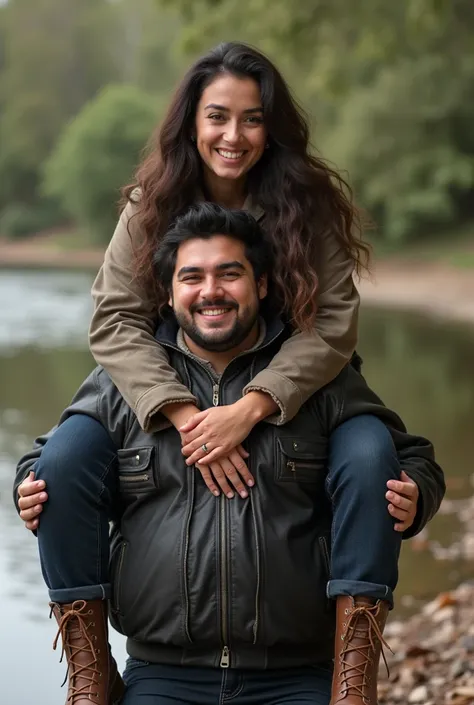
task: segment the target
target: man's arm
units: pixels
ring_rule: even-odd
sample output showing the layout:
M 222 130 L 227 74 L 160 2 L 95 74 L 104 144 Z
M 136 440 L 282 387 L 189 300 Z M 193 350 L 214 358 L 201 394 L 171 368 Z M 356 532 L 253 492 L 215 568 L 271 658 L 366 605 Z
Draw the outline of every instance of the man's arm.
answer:
M 61 415 L 58 426 L 75 414 L 84 414 L 99 421 L 107 430 L 118 447 L 123 446 L 123 440 L 130 418 L 127 406 L 105 371 L 100 367 L 96 367 L 83 383 L 69 405 Z M 13 489 L 13 499 L 18 512 L 18 487 L 26 479 L 40 457 L 44 446 L 57 427 L 56 426 L 48 432 L 38 437 L 35 441 L 32 449 L 21 458 L 17 466 Z
M 394 412 L 386 407 L 378 396 L 372 391 L 363 377 L 352 365 L 348 365 L 331 385 L 324 389 L 325 401 L 323 408 L 325 419 L 325 426 L 330 433 L 346 420 L 361 414 L 371 414 L 379 418 L 387 427 L 392 437 L 399 459 L 401 468 L 417 484 L 420 494 L 417 505 L 417 514 L 411 527 L 403 533 L 403 538 L 409 538 L 419 533 L 438 511 L 446 489 L 443 470 L 436 462 L 433 444 L 425 438 L 409 434 L 401 418 Z

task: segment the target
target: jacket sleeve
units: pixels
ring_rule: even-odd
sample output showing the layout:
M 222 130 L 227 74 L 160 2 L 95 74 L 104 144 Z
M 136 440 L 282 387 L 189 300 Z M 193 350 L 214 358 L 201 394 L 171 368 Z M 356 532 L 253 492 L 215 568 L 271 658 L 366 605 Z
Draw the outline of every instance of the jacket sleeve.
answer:
M 255 390 L 263 391 L 271 395 L 280 408 L 280 414 L 266 420 L 279 425 L 292 419 L 306 400 L 317 391 L 335 378 L 349 361 L 356 347 L 360 298 L 353 279 L 353 265 L 337 242 L 332 233 L 327 233 L 321 244 L 319 272 L 318 310 L 314 330 L 309 332 L 296 331 L 282 346 L 267 368 L 261 371 L 244 389 L 244 393 Z
M 69 405 L 62 413 L 57 426 L 36 439 L 32 449 L 21 458 L 17 466 L 13 490 L 13 499 L 18 512 L 18 487 L 34 468 L 36 463 L 40 457 L 44 446 L 53 435 L 56 429 L 69 418 L 76 414 L 84 414 L 99 421 L 106 429 L 118 448 L 122 447 L 123 443 L 130 421 L 130 413 L 127 406 L 123 402 L 118 390 L 113 386 L 103 368 L 97 367 L 93 371 L 83 383 Z
M 419 491 L 416 516 L 413 524 L 403 535 L 404 540 L 418 534 L 437 512 L 445 493 L 446 488 L 442 468 L 436 463 L 433 444 L 423 437 L 409 434 L 401 418 L 393 411 L 387 408 L 380 399 L 370 388 L 363 377 L 352 365 L 348 365 L 334 382 L 326 391 L 324 406 L 329 433 L 346 420 L 361 414 L 371 414 L 377 416 L 387 427 L 391 434 L 398 456 L 401 468 L 417 484 Z
M 153 432 L 161 422 L 160 416 L 155 416 L 161 407 L 172 402 L 196 402 L 196 398 L 181 382 L 176 372 L 170 365 L 166 351 L 154 338 L 157 321 L 156 309 L 148 292 L 134 275 L 132 267 L 134 251 L 139 250 L 143 240 L 139 229 L 133 225 L 134 203 L 129 203 L 124 210 L 105 255 L 103 264 L 93 284 L 92 293 L 94 308 L 89 334 L 90 347 L 95 360 L 104 367 L 128 404 L 133 409 L 142 428 L 148 432 Z

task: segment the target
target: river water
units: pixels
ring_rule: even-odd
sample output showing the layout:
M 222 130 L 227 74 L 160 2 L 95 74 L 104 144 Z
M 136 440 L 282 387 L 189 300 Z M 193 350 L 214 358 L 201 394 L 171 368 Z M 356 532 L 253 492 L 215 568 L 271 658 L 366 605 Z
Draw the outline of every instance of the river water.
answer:
M 90 290 L 92 275 L 88 273 L 17 271 L 0 271 L 0 534 L 3 538 L 0 545 L 0 665 L 1 701 L 13 705 L 63 705 L 67 693 L 59 688 L 65 673 L 64 664 L 58 664 L 60 652 L 51 649 L 56 624 L 49 620 L 48 600 L 37 559 L 36 539 L 24 528 L 13 507 L 11 487 L 16 461 L 30 446 L 35 436 L 55 424 L 60 412 L 94 364 L 87 348 L 87 327 L 91 312 Z M 446 324 L 410 314 L 378 311 L 363 311 L 359 352 L 363 355 L 365 376 L 379 395 L 403 417 L 410 430 L 427 436 L 435 442 L 438 459 L 446 471 L 449 496 L 455 498 L 472 494 L 472 422 L 474 411 L 474 329 Z M 469 577 L 469 566 L 461 559 L 438 561 L 427 548 L 427 539 L 405 543 L 401 560 L 401 576 L 398 592 L 398 614 L 403 614 L 423 601 Z M 428 539 L 449 547 L 461 530 L 455 516 L 439 514 L 430 525 Z M 114 632 L 110 637 L 119 663 L 124 665 L 125 653 L 122 637 Z

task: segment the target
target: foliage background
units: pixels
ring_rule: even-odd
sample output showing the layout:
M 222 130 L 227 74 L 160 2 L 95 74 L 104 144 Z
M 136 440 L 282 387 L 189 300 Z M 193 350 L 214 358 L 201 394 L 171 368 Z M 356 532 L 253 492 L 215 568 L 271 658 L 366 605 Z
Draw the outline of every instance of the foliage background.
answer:
M 246 0 L 24 0 L 6 0 L 0 8 L 0 235 L 21 236 L 65 221 L 79 226 L 101 244 L 111 237 L 119 186 L 130 178 L 153 124 L 159 120 L 171 90 L 192 58 L 222 40 L 248 40 L 269 54 L 278 64 L 310 118 L 315 148 L 348 174 L 357 198 L 377 221 L 379 237 L 394 244 L 425 238 L 468 223 L 474 216 L 474 3 L 470 0 L 360 0 L 356 4 L 341 0 Z

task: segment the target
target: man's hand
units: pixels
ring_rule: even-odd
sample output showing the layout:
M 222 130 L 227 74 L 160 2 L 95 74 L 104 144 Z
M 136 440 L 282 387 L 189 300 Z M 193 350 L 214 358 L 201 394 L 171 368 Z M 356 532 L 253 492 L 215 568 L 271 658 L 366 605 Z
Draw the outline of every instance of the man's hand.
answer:
M 20 517 L 25 523 L 25 527 L 30 530 L 36 530 L 39 525 L 39 516 L 43 509 L 43 504 L 48 500 L 48 494 L 44 491 L 46 487 L 45 482 L 41 480 L 36 481 L 34 472 L 32 470 L 28 477 L 19 485 L 18 490 L 19 499 L 18 503 L 20 510 Z
M 389 501 L 388 510 L 393 518 L 400 520 L 393 526 L 396 531 L 403 532 L 410 528 L 414 521 L 416 516 L 419 491 L 417 484 L 402 470 L 400 478 L 400 481 L 390 479 L 387 483 L 388 490 L 385 497 Z

